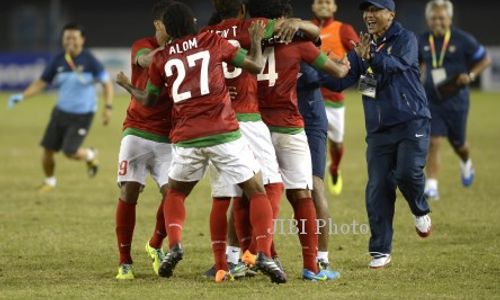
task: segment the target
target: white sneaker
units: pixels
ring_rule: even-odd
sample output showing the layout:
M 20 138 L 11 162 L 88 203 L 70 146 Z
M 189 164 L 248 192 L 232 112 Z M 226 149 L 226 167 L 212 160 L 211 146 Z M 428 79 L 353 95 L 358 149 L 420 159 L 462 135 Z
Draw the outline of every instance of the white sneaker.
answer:
M 368 266 L 372 269 L 380 269 L 385 267 L 386 266 L 391 262 L 391 258 L 392 258 L 390 254 L 378 254 L 380 255 L 373 256 Z
M 424 192 L 424 193 L 428 200 L 438 201 L 440 197 L 437 189 L 429 189 Z
M 415 216 L 415 224 L 416 230 L 418 235 L 423 238 L 427 237 L 431 234 L 432 228 L 431 220 L 430 216 L 427 214 L 419 217 Z

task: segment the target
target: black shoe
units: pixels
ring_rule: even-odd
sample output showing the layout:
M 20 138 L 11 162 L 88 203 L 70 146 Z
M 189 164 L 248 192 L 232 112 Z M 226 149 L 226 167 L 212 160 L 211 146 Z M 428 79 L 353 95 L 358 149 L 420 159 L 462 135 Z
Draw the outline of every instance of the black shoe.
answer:
M 281 262 L 281 261 L 278 256 L 274 256 L 276 257 L 273 257 L 273 259 L 276 264 L 281 271 L 284 271 L 283 266 Z
M 269 277 L 273 283 L 285 283 L 287 280 L 286 274 L 281 270 L 273 259 L 266 256 L 261 252 L 259 252 L 256 259 L 256 268 Z
M 208 269 L 203 275 L 204 277 L 209 278 L 215 278 L 216 271 L 215 269 L 215 265 L 214 265 Z
M 183 259 L 183 251 L 180 244 L 178 244 L 173 247 L 170 250 L 168 254 L 166 254 L 159 268 L 158 272 L 160 277 L 165 277 L 167 278 L 172 276 L 177 263 Z

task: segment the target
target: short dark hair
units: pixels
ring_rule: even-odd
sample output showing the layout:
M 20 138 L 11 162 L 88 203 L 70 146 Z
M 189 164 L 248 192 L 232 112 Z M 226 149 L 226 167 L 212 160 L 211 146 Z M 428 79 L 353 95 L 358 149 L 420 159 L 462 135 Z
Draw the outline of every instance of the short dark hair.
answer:
M 290 0 L 248 0 L 247 7 L 249 13 L 251 17 L 262 17 L 271 19 L 283 17 L 288 11 L 286 10 L 291 8 Z
M 153 20 L 162 20 L 167 7 L 170 3 L 170 1 L 168 0 L 159 0 L 153 5 L 152 12 Z
M 220 23 L 222 20 L 221 16 L 215 11 L 214 11 L 211 16 L 209 20 L 207 25 L 210 26 L 212 26 Z
M 236 17 L 239 12 L 241 7 L 244 3 L 243 0 L 213 0 L 213 3 L 216 10 L 219 15 L 222 19 L 232 18 Z
M 81 24 L 74 22 L 69 22 L 71 23 L 67 23 L 63 28 L 61 34 L 62 34 L 67 30 L 76 30 L 80 31 L 82 37 L 85 37 L 86 31 L 85 33 L 85 29 Z
M 163 22 L 166 28 L 168 35 L 175 39 L 176 38 L 181 38 L 188 35 L 192 35 L 197 33 L 197 30 L 194 15 L 190 7 L 183 3 L 174 1 L 173 0 L 167 8 L 163 17 Z

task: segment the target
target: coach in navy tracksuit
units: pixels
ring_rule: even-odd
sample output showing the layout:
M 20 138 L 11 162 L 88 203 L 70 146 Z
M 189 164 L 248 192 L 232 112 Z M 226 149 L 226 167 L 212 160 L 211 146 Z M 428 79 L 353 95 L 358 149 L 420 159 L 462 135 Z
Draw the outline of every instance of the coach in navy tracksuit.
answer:
M 463 186 L 468 187 L 472 184 L 474 177 L 474 169 L 470 157 L 469 148 L 466 138 L 466 130 L 469 107 L 469 85 L 491 64 L 491 60 L 487 54 L 486 50 L 472 35 L 456 28 L 452 27 L 453 5 L 449 0 L 430 0 L 426 7 L 426 16 L 429 27 L 429 31 L 421 35 L 419 42 L 421 63 L 424 67 L 424 85 L 429 101 L 429 107 L 432 115 L 431 130 L 431 139 L 427 169 L 426 194 L 428 198 L 437 200 L 439 196 L 438 188 L 439 154 L 439 148 L 446 137 L 460 159 L 461 178 Z M 451 85 L 451 90 L 442 89 L 447 85 Z
M 300 112 L 304 119 L 305 129 L 311 154 L 313 181 L 313 187 L 312 196 L 316 210 L 318 222 L 318 229 L 320 234 L 318 237 L 318 264 L 321 270 L 329 268 L 328 247 L 329 237 L 328 226 L 330 217 L 328 209 L 328 202 L 324 193 L 324 177 L 326 165 L 327 137 L 327 132 L 328 122 L 324 103 L 320 88 L 320 77 L 318 71 L 305 62 L 301 63 L 300 76 L 297 83 L 297 92 L 299 108 Z M 330 270 L 329 274 L 333 275 L 332 279 L 339 276 L 338 272 Z
M 429 236 L 431 228 L 430 210 L 424 195 L 425 180 L 423 170 L 425 166 L 430 132 L 430 114 L 424 89 L 419 78 L 418 51 L 417 39 L 413 33 L 403 28 L 401 24 L 395 21 L 395 3 L 391 0 L 372 0 L 361 2 L 360 9 L 364 11 L 363 18 L 369 33 L 363 35 L 362 40 L 348 56 L 351 66 L 350 72 L 346 78 L 339 80 L 329 78 L 326 83 L 328 88 L 338 91 L 344 90 L 359 81 L 359 89 L 363 96 L 363 101 L 367 134 L 366 140 L 367 144 L 368 182 L 366 189 L 366 204 L 371 231 L 369 249 L 372 259 L 369 265 L 372 268 L 382 268 L 391 261 L 391 249 L 393 230 L 392 224 L 397 187 L 402 192 L 414 216 L 417 232 L 422 236 Z

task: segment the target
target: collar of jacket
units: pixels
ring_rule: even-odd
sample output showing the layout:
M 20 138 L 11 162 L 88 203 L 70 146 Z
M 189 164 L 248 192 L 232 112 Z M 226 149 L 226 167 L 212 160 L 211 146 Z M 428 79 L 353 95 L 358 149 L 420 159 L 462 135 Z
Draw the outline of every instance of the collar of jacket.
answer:
M 375 42 L 373 38 L 372 39 L 372 43 L 374 46 L 378 46 L 387 42 L 394 38 L 394 37 L 399 35 L 403 27 L 402 26 L 399 22 L 395 21 L 394 21 L 389 28 L 380 39 L 379 39 Z

